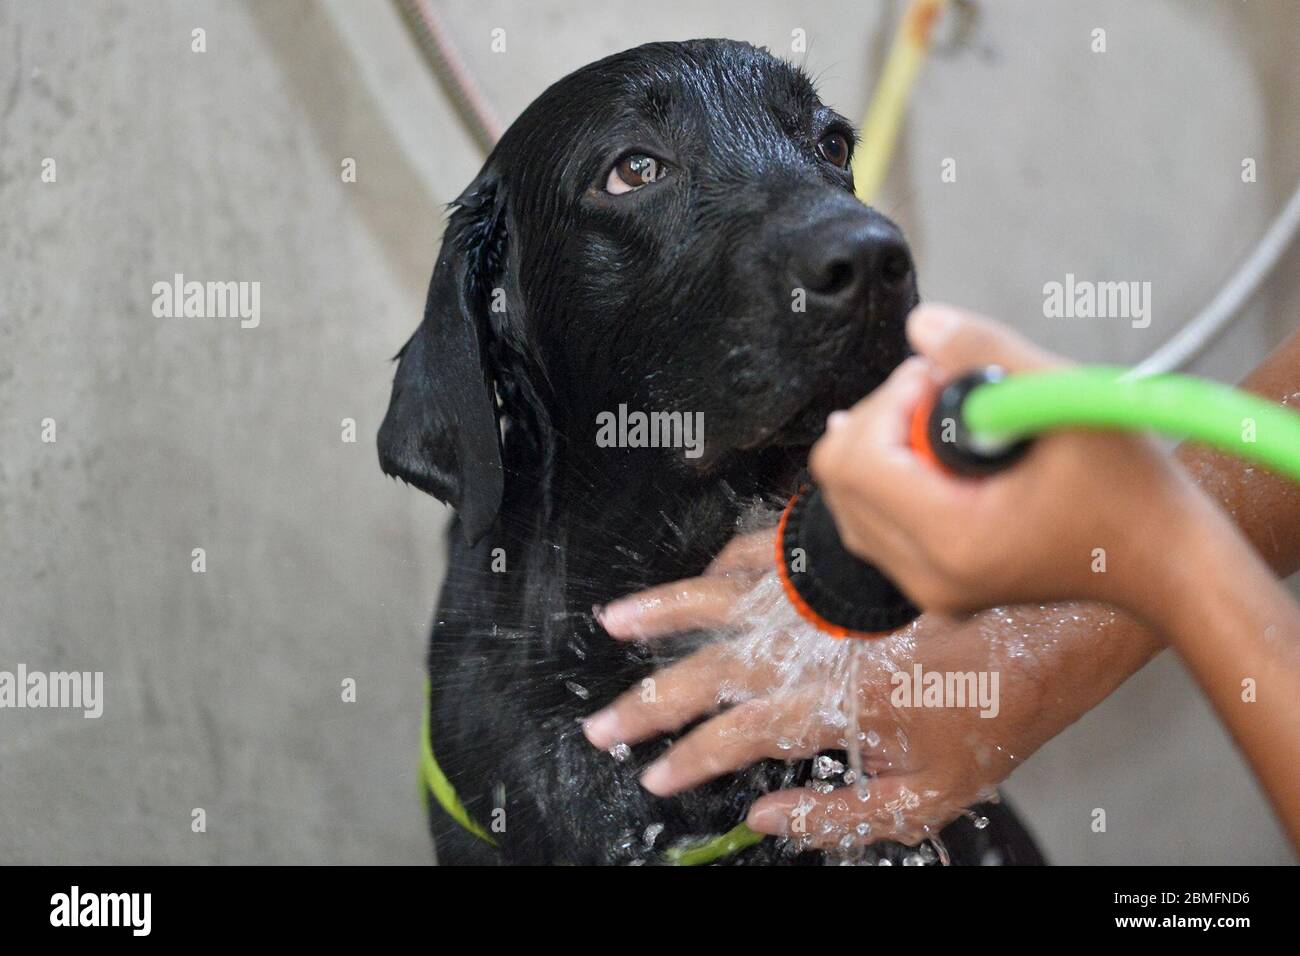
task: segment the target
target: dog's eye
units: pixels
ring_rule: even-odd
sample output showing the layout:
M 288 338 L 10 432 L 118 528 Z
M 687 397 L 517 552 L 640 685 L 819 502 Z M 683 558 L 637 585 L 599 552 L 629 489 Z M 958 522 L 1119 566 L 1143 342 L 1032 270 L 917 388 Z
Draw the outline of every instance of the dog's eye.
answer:
M 820 156 L 827 161 L 840 168 L 845 168 L 848 163 L 850 152 L 848 138 L 839 132 L 831 132 L 822 138 L 817 145 L 817 149 Z
M 640 153 L 632 153 L 622 158 L 609 172 L 605 186 L 605 191 L 614 195 L 624 194 L 641 188 L 655 182 L 663 177 L 667 171 L 666 165 L 652 156 Z

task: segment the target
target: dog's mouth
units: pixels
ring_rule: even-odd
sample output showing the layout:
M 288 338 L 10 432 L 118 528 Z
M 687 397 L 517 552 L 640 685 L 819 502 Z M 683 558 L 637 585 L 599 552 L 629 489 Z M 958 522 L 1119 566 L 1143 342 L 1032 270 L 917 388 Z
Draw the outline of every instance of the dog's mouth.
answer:
M 784 387 L 770 397 L 768 420 L 749 419 L 749 435 L 740 443 L 710 451 L 706 441 L 704 457 L 694 463 L 701 472 L 712 472 L 737 453 L 752 464 L 756 455 L 763 459 L 762 473 L 777 478 L 773 492 L 793 493 L 806 478 L 807 460 L 812 447 L 823 433 L 828 415 L 837 410 L 850 408 L 882 383 L 910 352 L 902 329 L 909 308 L 873 314 L 862 324 L 846 323 L 837 339 L 824 340 L 820 354 L 832 356 L 819 367 L 792 368 Z
M 807 399 L 772 432 L 769 443 L 788 446 L 811 446 L 823 433 L 827 417 L 834 411 L 850 408 L 884 382 L 910 352 L 903 329 L 912 304 L 897 312 L 893 309 L 869 311 L 867 320 L 837 353 L 838 357 L 831 366 L 813 379 Z
M 822 435 L 827 417 L 836 410 L 849 408 L 856 402 L 857 398 L 836 401 L 832 396 L 820 395 L 811 400 L 794 414 L 784 425 L 776 429 L 768 443 L 781 447 L 809 449 Z M 867 392 L 863 392 L 858 398 L 864 397 Z
M 739 450 L 748 456 L 761 455 L 767 464 L 766 472 L 770 475 L 769 491 L 783 500 L 789 498 L 808 480 L 807 466 L 812 447 L 824 432 L 827 418 L 831 412 L 849 407 L 872 390 L 886 376 L 882 376 L 856 395 L 841 394 L 838 389 L 832 388 L 820 391 L 803 405 L 782 424 L 773 427 Z
M 823 433 L 827 417 L 834 411 L 850 408 L 881 384 L 906 355 L 906 347 L 901 347 L 896 361 L 874 362 L 870 365 L 859 364 L 851 369 L 834 369 L 812 393 L 809 398 L 780 423 L 770 429 L 750 447 L 764 447 L 771 446 L 809 449 Z

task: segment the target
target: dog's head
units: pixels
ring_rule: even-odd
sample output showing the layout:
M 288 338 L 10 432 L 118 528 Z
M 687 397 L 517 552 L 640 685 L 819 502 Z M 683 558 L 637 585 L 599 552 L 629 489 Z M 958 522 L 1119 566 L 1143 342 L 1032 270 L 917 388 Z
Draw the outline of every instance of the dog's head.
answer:
M 830 410 L 849 405 L 876 385 L 904 355 L 903 319 L 918 299 L 910 255 L 900 232 L 887 218 L 854 200 L 850 165 L 855 136 L 845 119 L 821 103 L 810 80 L 797 68 L 743 42 L 701 40 L 644 45 L 582 68 L 546 90 L 505 133 L 479 175 L 454 205 L 430 286 L 423 323 L 403 349 L 379 443 L 381 467 L 458 508 L 466 535 L 474 541 L 492 524 L 503 494 L 502 443 L 521 442 L 531 454 L 551 455 L 557 434 L 568 448 L 594 446 L 598 414 L 618 408 L 704 414 L 704 453 L 695 459 L 665 453 L 664 467 L 710 471 L 757 448 L 810 445 Z

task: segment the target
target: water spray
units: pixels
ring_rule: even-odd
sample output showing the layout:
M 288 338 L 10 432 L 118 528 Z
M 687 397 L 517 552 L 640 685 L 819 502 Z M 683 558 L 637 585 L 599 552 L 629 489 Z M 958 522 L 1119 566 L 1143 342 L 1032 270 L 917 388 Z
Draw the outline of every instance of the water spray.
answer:
M 1194 377 L 1170 374 L 1141 379 L 1126 378 L 1126 368 L 1090 366 L 1007 375 L 998 367 L 989 365 L 953 380 L 930 402 L 918 406 L 912 418 L 908 444 L 926 461 L 949 474 L 972 478 L 990 475 L 1014 465 L 1027 451 L 1038 433 L 1067 428 L 1155 432 L 1207 445 L 1300 482 L 1300 414 L 1233 388 Z M 879 638 L 907 625 L 921 613 L 885 574 L 845 549 L 819 490 L 808 486 L 791 497 L 778 525 L 775 559 L 785 595 L 805 620 L 833 638 Z

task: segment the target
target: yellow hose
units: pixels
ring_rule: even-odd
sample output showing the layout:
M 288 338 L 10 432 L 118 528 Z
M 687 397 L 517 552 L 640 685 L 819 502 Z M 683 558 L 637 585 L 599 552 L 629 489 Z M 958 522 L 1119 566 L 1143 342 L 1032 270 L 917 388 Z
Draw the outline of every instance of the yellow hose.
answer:
M 890 164 L 910 93 L 928 52 L 934 27 L 947 7 L 948 0 L 911 0 L 891 46 L 887 60 L 861 127 L 861 143 L 853 164 L 856 196 L 864 203 L 870 203 L 878 193 Z

